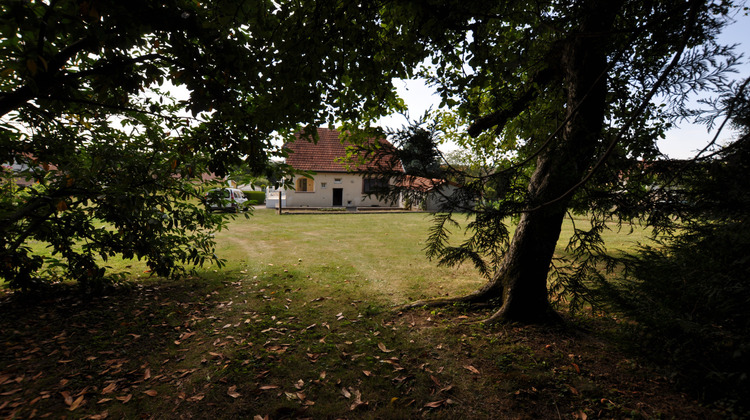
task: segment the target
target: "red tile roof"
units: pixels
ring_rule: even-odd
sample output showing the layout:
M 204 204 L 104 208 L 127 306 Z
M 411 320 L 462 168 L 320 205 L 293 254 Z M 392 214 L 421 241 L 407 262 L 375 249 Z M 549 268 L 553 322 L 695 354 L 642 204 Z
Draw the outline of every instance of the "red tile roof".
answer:
M 398 183 L 399 186 L 411 190 L 423 192 L 427 192 L 450 182 L 440 179 L 431 179 L 419 176 L 408 175 Z
M 289 152 L 286 162 L 295 169 L 300 170 L 319 172 L 351 172 L 347 163 L 341 159 L 346 159 L 347 149 L 351 144 L 340 139 L 338 131 L 324 128 L 317 128 L 319 140 L 314 143 L 297 135 L 297 140 L 284 146 Z M 377 168 L 378 164 L 372 161 L 362 165 L 357 166 L 356 170 L 363 170 Z M 393 147 L 386 139 L 377 139 L 383 146 L 389 149 Z M 399 171 L 403 170 L 399 160 L 394 169 Z

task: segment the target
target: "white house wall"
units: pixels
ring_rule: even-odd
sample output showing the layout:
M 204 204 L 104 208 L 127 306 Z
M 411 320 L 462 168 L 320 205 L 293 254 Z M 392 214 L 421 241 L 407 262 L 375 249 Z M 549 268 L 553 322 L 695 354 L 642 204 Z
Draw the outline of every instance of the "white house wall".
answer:
M 310 192 L 303 192 L 291 190 L 287 190 L 285 196 L 286 199 L 284 204 L 289 207 L 333 207 L 333 191 L 338 188 L 342 189 L 342 207 L 368 207 L 372 206 L 387 207 L 400 207 L 401 203 L 399 202 L 392 203 L 377 199 L 374 195 L 368 197 L 367 195 L 362 193 L 363 181 L 361 175 L 340 173 L 318 173 L 313 177 L 314 187 L 314 191 Z M 340 179 L 340 183 L 336 181 Z

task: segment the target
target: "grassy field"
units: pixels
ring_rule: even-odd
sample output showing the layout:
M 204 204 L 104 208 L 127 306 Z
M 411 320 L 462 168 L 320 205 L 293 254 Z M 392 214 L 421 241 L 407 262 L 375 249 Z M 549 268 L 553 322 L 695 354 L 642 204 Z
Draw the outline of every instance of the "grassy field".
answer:
M 205 269 L 196 276 L 178 280 L 144 278 L 143 267 L 133 262 L 114 262 L 113 268 L 131 270 L 132 286 L 110 295 L 88 299 L 66 292 L 31 301 L 6 296 L 1 302 L 0 416 L 11 418 L 46 417 L 62 418 L 416 418 L 703 418 L 717 416 L 673 389 L 668 379 L 619 350 L 608 334 L 617 321 L 600 318 L 571 318 L 568 329 L 503 324 L 489 329 L 476 322 L 489 314 L 459 307 L 394 313 L 392 306 L 419 298 L 461 294 L 472 290 L 483 282 L 470 267 L 442 268 L 426 260 L 422 252 L 430 218 L 423 214 L 342 214 L 277 216 L 262 208 L 250 219 L 239 217 L 216 236 L 219 254 L 229 262 L 224 270 Z M 629 247 L 647 236 L 642 232 L 626 238 L 612 232 L 618 247 Z

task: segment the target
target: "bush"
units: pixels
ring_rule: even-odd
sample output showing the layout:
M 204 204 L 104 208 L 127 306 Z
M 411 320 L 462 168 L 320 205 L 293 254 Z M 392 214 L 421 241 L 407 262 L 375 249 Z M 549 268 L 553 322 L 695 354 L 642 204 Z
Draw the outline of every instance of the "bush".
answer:
M 637 322 L 632 343 L 649 358 L 667 366 L 676 382 L 707 401 L 731 406 L 742 412 L 750 407 L 740 407 L 744 395 L 750 395 L 750 306 L 750 284 L 747 280 L 750 264 L 747 252 L 750 247 L 750 230 L 747 226 L 732 225 L 705 229 L 700 237 L 693 234 L 679 236 L 660 249 L 646 248 L 635 258 L 633 275 L 619 289 L 618 302 L 627 315 Z
M 740 416 L 750 408 L 745 400 L 750 391 L 750 259 L 748 252 L 750 244 L 750 181 L 746 175 L 750 167 L 750 140 L 746 137 L 733 145 L 718 159 L 695 168 L 691 176 L 683 178 L 686 215 L 677 225 L 676 234 L 667 238 L 659 248 L 646 247 L 630 261 L 631 267 L 622 283 L 610 289 L 612 301 L 637 323 L 633 342 L 648 356 L 660 362 L 665 362 L 673 371 L 674 379 L 708 401 L 718 404 Z
M 261 191 L 243 191 L 243 193 L 248 200 L 252 205 L 260 204 L 264 204 L 265 202 L 265 192 Z

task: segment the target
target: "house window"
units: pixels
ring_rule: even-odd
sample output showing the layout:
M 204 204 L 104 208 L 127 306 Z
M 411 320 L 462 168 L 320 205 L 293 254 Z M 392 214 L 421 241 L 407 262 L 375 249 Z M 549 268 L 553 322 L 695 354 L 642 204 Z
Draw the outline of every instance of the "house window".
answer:
M 314 180 L 310 178 L 304 177 L 300 177 L 296 179 L 296 192 L 314 192 Z
M 321 188 L 325 188 L 327 187 L 327 183 L 323 182 L 322 184 L 321 182 Z
M 334 181 L 335 184 L 341 184 L 342 182 L 342 178 L 335 178 Z
M 388 184 L 387 180 L 383 179 L 373 178 L 364 178 L 363 181 L 362 194 L 369 194 L 381 192 L 386 192 L 388 188 Z

